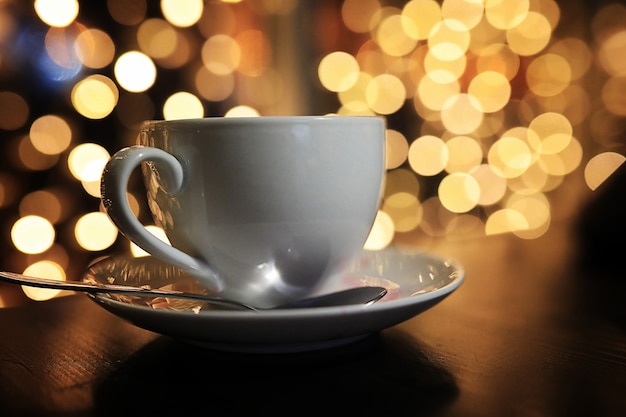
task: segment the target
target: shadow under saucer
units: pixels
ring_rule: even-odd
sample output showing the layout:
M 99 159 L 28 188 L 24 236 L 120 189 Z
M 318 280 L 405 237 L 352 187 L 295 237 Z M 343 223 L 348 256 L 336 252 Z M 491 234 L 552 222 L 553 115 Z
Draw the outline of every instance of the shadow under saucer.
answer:
M 432 355 L 418 342 L 399 330 L 389 329 L 352 344 L 320 351 L 284 354 L 245 354 L 206 350 L 166 337 L 160 337 L 130 357 L 99 384 L 94 395 L 95 406 L 101 415 L 244 415 L 248 413 L 252 415 L 364 415 L 397 416 L 435 413 L 454 399 L 458 393 L 456 382 L 450 373 L 431 360 Z

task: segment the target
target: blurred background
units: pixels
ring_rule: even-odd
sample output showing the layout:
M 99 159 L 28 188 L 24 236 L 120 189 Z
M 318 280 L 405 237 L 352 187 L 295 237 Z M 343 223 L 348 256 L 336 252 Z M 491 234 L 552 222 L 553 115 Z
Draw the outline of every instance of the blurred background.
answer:
M 141 253 L 119 234 L 100 207 L 99 180 L 104 164 L 117 149 L 135 143 L 140 122 L 147 119 L 318 114 L 381 115 L 387 119 L 387 182 L 383 202 L 366 247 L 373 250 L 407 242 L 425 246 L 433 239 L 470 239 L 505 233 L 527 240 L 539 238 L 555 225 L 574 219 L 582 203 L 624 162 L 626 118 L 626 6 L 616 1 L 546 0 L 327 0 L 307 1 L 285 0 L 109 0 L 95 1 L 59 0 L 0 0 L 0 269 L 59 279 L 78 279 L 89 262 L 117 251 Z M 0 308 L 58 296 L 59 292 L 0 284 Z M 141 180 L 131 181 L 129 198 L 138 216 L 158 235 L 145 205 Z

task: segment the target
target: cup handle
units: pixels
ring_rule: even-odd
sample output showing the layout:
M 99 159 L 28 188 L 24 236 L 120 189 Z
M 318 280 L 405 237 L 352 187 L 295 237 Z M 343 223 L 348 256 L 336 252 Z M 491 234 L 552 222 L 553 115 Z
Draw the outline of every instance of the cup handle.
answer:
M 134 170 L 144 162 L 153 162 L 156 168 L 167 181 L 167 191 L 173 195 L 182 187 L 184 179 L 184 171 L 182 165 L 174 156 L 163 150 L 156 148 L 138 145 L 124 148 L 116 152 L 109 160 L 106 165 L 101 178 L 101 197 L 104 209 L 118 229 L 125 237 L 153 256 L 181 268 L 200 280 L 205 287 L 215 291 L 223 290 L 223 285 L 217 274 L 203 261 L 193 257 L 167 244 L 149 232 L 133 213 L 128 204 L 126 195 L 129 179 Z

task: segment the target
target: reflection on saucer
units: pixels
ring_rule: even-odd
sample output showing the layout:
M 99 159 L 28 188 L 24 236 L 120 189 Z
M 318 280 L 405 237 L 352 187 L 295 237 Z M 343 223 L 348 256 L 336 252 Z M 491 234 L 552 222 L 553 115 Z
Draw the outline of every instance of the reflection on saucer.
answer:
M 409 319 L 435 305 L 457 288 L 464 280 L 464 269 L 455 262 L 410 249 L 388 248 L 381 251 L 363 251 L 344 272 L 330 279 L 318 293 L 326 293 L 357 286 L 372 285 L 385 287 L 389 292 L 382 300 L 372 305 L 354 305 L 256 312 L 213 309 L 205 304 L 191 301 L 101 294 L 91 296 L 96 303 L 116 315 L 140 327 L 198 345 L 221 350 L 259 352 L 289 352 L 319 349 L 345 344 Z M 125 254 L 100 260 L 89 268 L 82 279 L 92 281 L 207 293 L 194 279 L 178 268 L 151 257 L 134 258 Z

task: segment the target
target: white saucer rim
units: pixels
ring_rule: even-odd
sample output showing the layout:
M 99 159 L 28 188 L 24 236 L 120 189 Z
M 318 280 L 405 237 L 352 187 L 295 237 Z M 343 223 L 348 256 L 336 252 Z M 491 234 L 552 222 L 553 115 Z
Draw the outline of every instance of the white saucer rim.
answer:
M 117 308 L 130 309 L 148 312 L 152 315 L 180 316 L 231 319 L 245 318 L 247 320 L 262 320 L 266 318 L 288 317 L 296 319 L 306 317 L 312 317 L 335 316 L 339 313 L 344 314 L 358 314 L 365 312 L 380 313 L 387 310 L 392 310 L 443 298 L 453 292 L 464 282 L 466 273 L 462 265 L 452 257 L 445 257 L 412 248 L 396 247 L 400 251 L 407 251 L 414 255 L 419 255 L 431 261 L 437 262 L 451 267 L 456 276 L 443 286 L 430 291 L 390 300 L 382 300 L 370 305 L 353 305 L 286 309 L 266 310 L 258 312 L 252 311 L 228 310 L 202 310 L 196 313 L 190 310 L 153 309 L 148 306 L 142 306 L 116 300 L 99 293 L 88 295 L 98 303 L 107 303 Z M 106 262 L 108 258 L 98 262 Z

